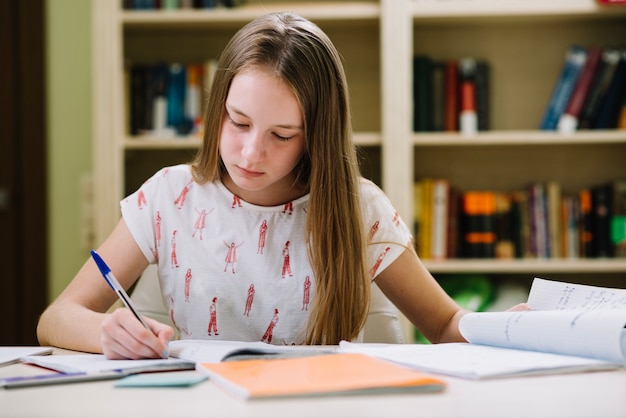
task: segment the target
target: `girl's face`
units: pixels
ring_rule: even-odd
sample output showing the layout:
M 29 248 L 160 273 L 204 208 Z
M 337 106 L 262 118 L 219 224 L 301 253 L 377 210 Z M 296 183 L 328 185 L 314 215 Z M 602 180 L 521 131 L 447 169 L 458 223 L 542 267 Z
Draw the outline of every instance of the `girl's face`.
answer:
M 247 202 L 263 206 L 272 206 L 282 204 L 301 196 L 305 193 L 294 184 L 295 178 L 294 169 L 304 153 L 305 145 L 304 124 L 301 109 L 295 96 L 288 86 L 265 67 L 253 67 L 238 74 L 233 78 L 225 105 L 225 116 L 223 121 L 219 148 L 221 157 L 228 173 L 223 180 L 229 190 Z

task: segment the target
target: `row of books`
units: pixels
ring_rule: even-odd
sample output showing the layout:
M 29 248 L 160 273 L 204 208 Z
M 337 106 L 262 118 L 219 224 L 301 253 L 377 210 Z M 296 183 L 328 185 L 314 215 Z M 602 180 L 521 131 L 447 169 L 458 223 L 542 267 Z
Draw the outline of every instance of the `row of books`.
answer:
M 206 9 L 215 8 L 220 6 L 229 7 L 235 7 L 242 4 L 244 0 L 123 0 L 123 8 L 129 10 L 156 10 L 163 9 L 167 10 L 186 9 Z
M 162 137 L 181 136 L 202 133 L 202 111 L 216 66 L 216 60 L 211 60 L 204 64 L 182 64 L 178 63 L 140 64 L 130 65 L 127 72 L 128 86 L 129 131 L 132 136 L 151 135 Z
M 557 130 L 563 133 L 570 133 L 582 129 L 626 129 L 626 48 L 606 47 L 602 48 L 593 46 L 587 48 L 577 45 L 572 45 L 567 49 L 563 64 L 539 127 L 543 130 Z
M 617 180 L 583 189 L 575 194 L 563 193 L 559 182 L 534 182 L 523 189 L 510 192 L 486 191 L 460 191 L 447 180 L 426 178 L 414 183 L 414 218 L 418 253 L 422 259 L 481 258 L 511 259 L 516 258 L 581 258 L 626 257 L 626 180 Z
M 418 55 L 413 58 L 413 76 L 414 124 L 413 128 L 414 132 L 445 131 L 451 132 L 459 131 L 465 134 L 471 135 L 478 131 L 489 130 L 489 65 L 485 60 L 472 58 L 441 60 L 435 60 L 426 55 Z

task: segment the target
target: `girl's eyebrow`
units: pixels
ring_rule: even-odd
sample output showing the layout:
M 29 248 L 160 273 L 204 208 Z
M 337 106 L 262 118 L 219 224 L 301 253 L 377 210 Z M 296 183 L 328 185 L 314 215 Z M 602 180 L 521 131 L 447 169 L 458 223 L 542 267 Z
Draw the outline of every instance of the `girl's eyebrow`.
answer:
M 249 118 L 249 116 L 238 108 L 227 102 L 226 101 L 225 106 L 228 112 L 232 112 L 244 117 Z M 280 128 L 291 130 L 303 130 L 303 127 L 298 125 L 288 124 L 278 124 L 273 127 Z

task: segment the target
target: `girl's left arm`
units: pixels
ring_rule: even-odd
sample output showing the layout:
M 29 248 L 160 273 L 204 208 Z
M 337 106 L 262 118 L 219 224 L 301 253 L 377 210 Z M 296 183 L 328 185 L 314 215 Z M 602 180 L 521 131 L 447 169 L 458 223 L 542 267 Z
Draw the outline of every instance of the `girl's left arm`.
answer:
M 422 333 L 433 343 L 446 342 L 464 342 L 465 340 L 459 332 L 459 319 L 467 312 L 459 307 L 456 303 L 442 288 L 425 267 L 413 249 L 409 247 L 394 261 L 376 277 L 375 281 L 383 292 Z

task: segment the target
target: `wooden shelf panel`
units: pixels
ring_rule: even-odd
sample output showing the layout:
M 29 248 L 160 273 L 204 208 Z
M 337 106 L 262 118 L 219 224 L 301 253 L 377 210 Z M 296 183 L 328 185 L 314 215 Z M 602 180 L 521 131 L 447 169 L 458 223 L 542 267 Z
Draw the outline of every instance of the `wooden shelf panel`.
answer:
M 559 273 L 621 273 L 626 272 L 626 259 L 557 259 L 553 260 L 549 259 L 543 260 L 532 259 L 518 260 L 485 260 L 474 259 L 470 260 L 447 260 L 443 261 L 423 260 L 423 262 L 429 271 L 433 273 L 525 273 L 534 274 Z
M 412 5 L 412 13 L 414 21 L 421 23 L 437 23 L 453 21 L 461 21 L 477 23 L 483 23 L 487 21 L 518 20 L 532 20 L 536 22 L 540 20 L 569 20 L 581 17 L 606 18 L 613 18 L 617 15 L 626 15 L 626 6 L 604 6 L 599 4 L 594 0 L 533 0 L 517 1 L 479 0 L 473 1 L 463 0 L 435 1 L 413 0 Z
M 243 23 L 270 12 L 286 10 L 293 11 L 317 23 L 377 23 L 380 16 L 380 7 L 378 2 L 367 1 L 357 2 L 318 2 L 283 3 L 279 2 L 260 5 L 250 4 L 231 9 L 219 8 L 206 10 L 198 9 L 176 10 L 136 11 L 123 11 L 120 15 L 121 22 L 128 28 L 155 27 L 163 26 L 170 27 L 181 26 L 190 27 L 209 24 L 214 27 L 225 27 L 234 26 L 239 27 Z
M 465 136 L 458 132 L 450 133 L 439 132 L 435 133 L 416 133 L 413 137 L 413 145 L 426 146 L 448 146 L 515 145 L 519 146 L 538 145 L 557 145 L 584 144 L 614 144 L 626 143 L 626 130 L 582 131 L 567 135 L 552 131 L 490 131 L 480 132 L 472 136 Z

